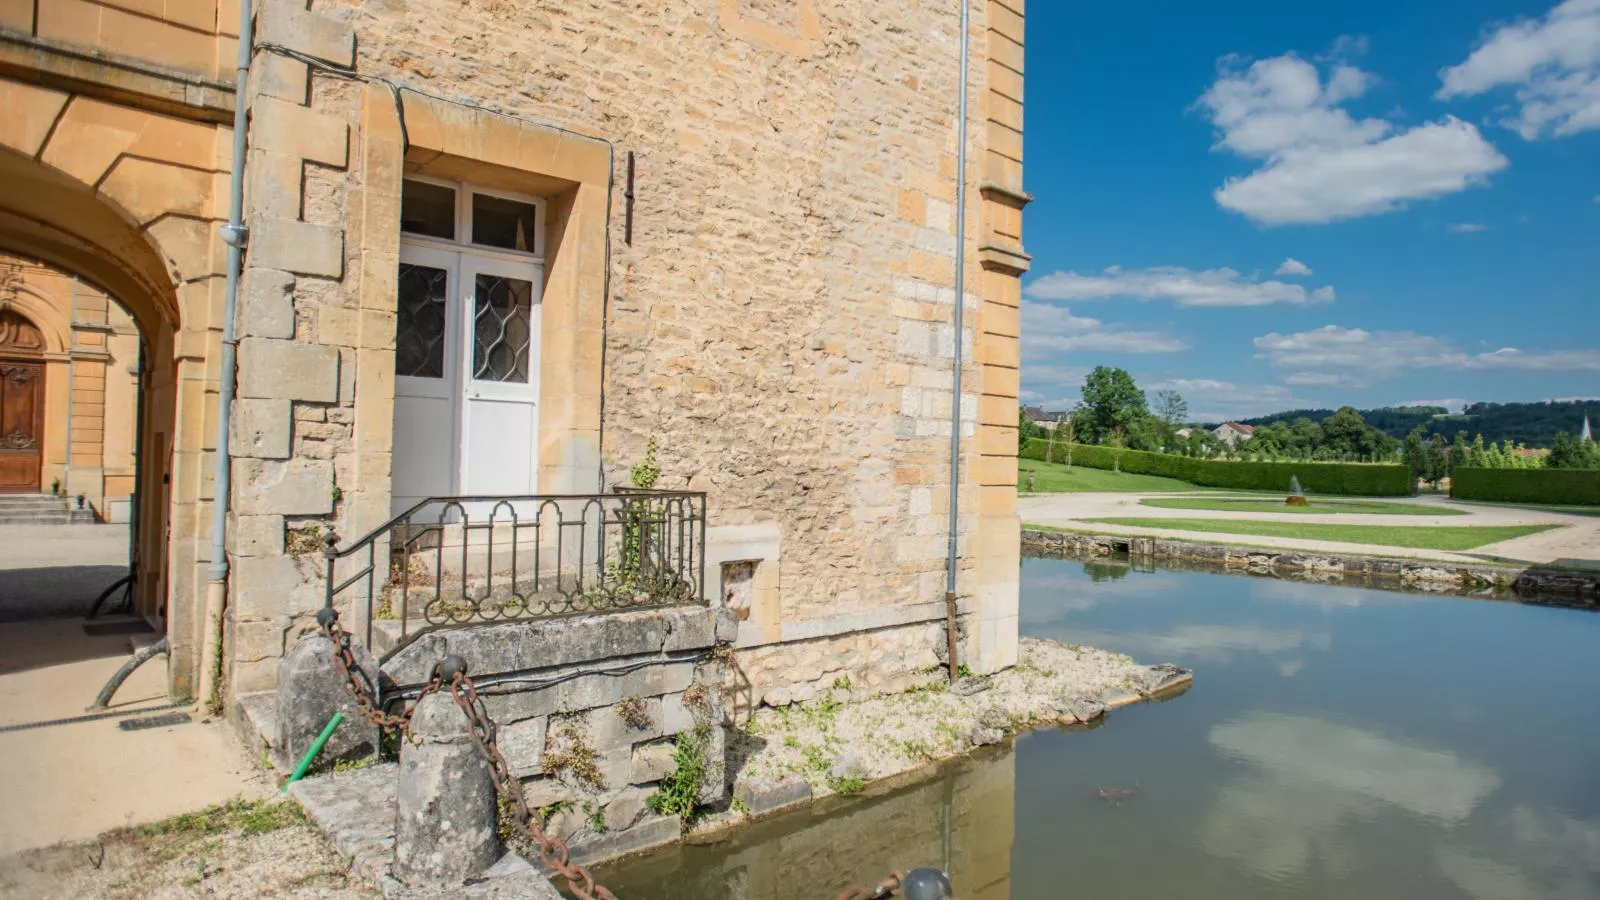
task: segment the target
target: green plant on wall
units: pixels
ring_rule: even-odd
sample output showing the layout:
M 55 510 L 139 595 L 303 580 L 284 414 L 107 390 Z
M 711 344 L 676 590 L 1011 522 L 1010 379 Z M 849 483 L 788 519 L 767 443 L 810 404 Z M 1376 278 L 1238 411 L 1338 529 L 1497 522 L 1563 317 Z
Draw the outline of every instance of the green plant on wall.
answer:
M 648 798 L 647 805 L 658 814 L 677 816 L 687 825 L 693 822 L 699 810 L 698 795 L 707 775 L 706 751 L 709 725 L 701 722 L 694 728 L 676 736 L 674 758 L 675 767 L 659 782 L 657 792 Z
M 693 601 L 693 587 L 680 573 L 672 570 L 653 554 L 652 548 L 660 536 L 653 537 L 652 529 L 666 528 L 669 508 L 668 502 L 643 494 L 625 494 L 616 524 L 621 526 L 614 558 L 606 564 L 601 583 L 588 592 L 585 599 L 590 608 L 638 605 L 667 605 Z M 654 490 L 662 472 L 657 457 L 659 447 L 656 437 L 649 436 L 642 461 L 630 469 L 629 478 L 632 489 L 642 492 Z

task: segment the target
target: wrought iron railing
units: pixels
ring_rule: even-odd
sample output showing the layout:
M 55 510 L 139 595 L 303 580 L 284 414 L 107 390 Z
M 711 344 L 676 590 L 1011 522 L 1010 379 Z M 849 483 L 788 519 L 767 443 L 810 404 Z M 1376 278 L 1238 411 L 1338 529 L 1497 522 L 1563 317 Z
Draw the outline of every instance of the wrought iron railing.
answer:
M 335 535 L 325 537 L 326 607 L 344 606 L 357 616 L 364 607 L 367 645 L 374 646 L 374 626 L 383 628 L 390 648 L 403 645 L 422 631 L 448 625 L 507 619 L 525 619 L 706 602 L 705 561 L 706 494 L 702 493 L 618 488 L 606 494 L 436 497 L 423 500 L 355 542 L 339 549 Z

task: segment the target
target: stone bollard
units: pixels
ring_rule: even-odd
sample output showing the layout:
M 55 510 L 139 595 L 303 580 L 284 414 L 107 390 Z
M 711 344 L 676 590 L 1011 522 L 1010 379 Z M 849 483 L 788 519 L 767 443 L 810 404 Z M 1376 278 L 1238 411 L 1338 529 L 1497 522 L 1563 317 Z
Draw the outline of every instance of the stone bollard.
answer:
M 402 743 L 397 800 L 393 875 L 412 886 L 457 887 L 467 878 L 480 875 L 496 863 L 503 853 L 498 834 L 498 806 L 489 768 L 472 741 L 467 718 L 447 688 L 429 694 L 417 703 L 411 722 L 414 740 Z
M 302 636 L 281 659 L 278 676 L 276 738 L 273 747 L 275 762 L 284 770 L 292 770 L 336 712 L 344 711 L 345 719 L 331 737 L 318 757 L 324 763 L 365 757 L 376 753 L 378 745 L 377 729 L 361 716 L 344 676 L 334 665 L 334 644 L 323 632 L 315 631 Z M 352 639 L 351 648 L 369 686 L 376 692 L 378 664 L 368 649 Z

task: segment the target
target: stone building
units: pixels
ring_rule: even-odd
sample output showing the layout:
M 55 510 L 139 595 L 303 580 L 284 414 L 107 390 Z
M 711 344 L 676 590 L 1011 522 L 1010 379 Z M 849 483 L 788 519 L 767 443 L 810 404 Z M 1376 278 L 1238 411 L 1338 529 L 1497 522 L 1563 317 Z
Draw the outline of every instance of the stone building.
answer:
M 102 291 L 74 276 L 28 259 L 0 253 L 0 399 L 0 493 L 52 493 L 84 498 L 85 507 L 102 521 L 129 522 L 135 471 L 133 448 L 139 372 L 139 338 L 131 316 Z
M 164 620 L 174 694 L 196 690 L 209 566 L 225 321 L 233 110 L 248 105 L 244 208 L 248 236 L 237 303 L 237 392 L 231 408 L 223 681 L 232 695 L 272 688 L 280 657 L 325 600 L 321 536 L 351 548 L 426 496 L 607 494 L 658 444 L 659 487 L 705 493 L 703 594 L 735 605 L 741 618 L 736 659 L 751 700 L 787 703 L 845 676 L 888 688 L 933 664 L 942 641 L 952 405 L 961 411 L 957 542 L 963 659 L 977 672 L 1009 666 L 1016 654 L 1019 538 L 1015 502 L 1021 235 L 1022 0 L 971 0 L 967 170 L 957 172 L 958 0 L 717 0 L 393 3 L 364 0 L 256 0 L 247 91 L 235 96 L 238 0 L 0 0 L 0 248 L 57 266 L 125 306 L 143 342 L 138 527 L 140 610 Z M 955 334 L 955 254 L 966 257 L 965 330 Z M 959 342 L 965 359 L 963 396 L 951 396 L 952 360 Z M 955 221 L 958 176 L 969 188 L 966 221 Z M 370 548 L 381 557 L 406 535 L 392 529 Z

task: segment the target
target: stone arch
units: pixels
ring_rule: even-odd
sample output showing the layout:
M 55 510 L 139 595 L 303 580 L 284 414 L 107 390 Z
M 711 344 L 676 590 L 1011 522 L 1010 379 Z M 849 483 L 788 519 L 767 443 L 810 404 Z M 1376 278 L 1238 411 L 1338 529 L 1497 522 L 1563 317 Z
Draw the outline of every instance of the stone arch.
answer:
M 215 185 L 224 183 L 231 132 L 210 122 L 188 119 L 0 78 L 0 107 L 7 110 L 0 133 L 0 248 L 73 273 L 120 303 L 137 325 L 142 349 L 135 550 L 139 565 L 139 612 L 164 617 L 171 648 L 168 687 L 175 696 L 192 694 L 200 629 L 198 610 L 208 538 L 209 479 L 204 478 L 208 448 L 214 447 L 216 363 L 226 249 L 217 235 Z
M 0 298 L 0 313 L 7 309 L 26 319 L 39 331 L 44 343 L 43 353 L 48 356 L 59 356 L 68 352 L 71 345 L 70 324 L 61 312 L 62 307 L 44 292 L 28 284 L 19 284 Z

